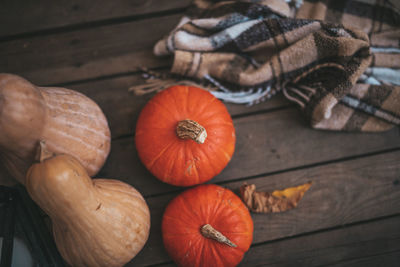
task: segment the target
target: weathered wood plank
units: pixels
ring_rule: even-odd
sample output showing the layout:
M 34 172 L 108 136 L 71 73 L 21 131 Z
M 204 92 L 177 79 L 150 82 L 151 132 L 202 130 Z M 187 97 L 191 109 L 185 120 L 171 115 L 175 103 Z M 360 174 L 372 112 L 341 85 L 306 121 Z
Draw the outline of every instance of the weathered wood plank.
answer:
M 284 240 L 262 245 L 253 246 L 246 255 L 239 266 L 274 266 L 278 267 L 285 266 L 311 267 L 316 266 L 377 266 L 394 267 L 399 265 L 400 257 L 400 217 L 390 218 L 377 221 L 350 226 L 337 229 Z M 159 266 L 166 267 L 176 266 L 173 262 Z
M 260 243 L 338 226 L 371 219 L 400 213 L 400 193 L 398 180 L 400 171 L 399 161 L 400 157 L 400 151 L 378 155 L 294 171 L 269 176 L 246 180 L 247 183 L 254 183 L 259 190 L 271 191 L 305 183 L 310 180 L 314 183 L 296 209 L 278 214 L 252 214 L 255 227 L 254 244 Z M 154 197 L 146 198 L 151 211 L 152 226 L 149 240 L 145 247 L 128 266 L 139 266 L 167 262 L 169 258 L 163 247 L 161 237 L 161 221 L 163 212 L 167 204 L 177 193 Z M 235 191 L 243 182 L 231 182 L 223 185 Z M 360 246 L 364 240 L 368 240 L 368 236 L 353 234 L 352 241 L 360 240 Z M 314 245 L 324 246 L 316 236 Z M 307 249 L 301 243 L 297 243 L 298 249 Z M 246 255 L 244 261 L 251 261 L 253 257 Z M 271 252 L 265 251 L 266 255 L 275 255 Z M 255 249 L 254 253 L 258 253 L 257 247 Z M 392 243 L 387 246 L 393 248 Z M 251 248 L 249 254 L 253 253 Z M 322 261 L 323 254 L 320 255 Z M 247 264 L 243 266 L 253 266 Z
M 134 186 L 146 195 L 165 193 L 167 195 L 147 198 L 152 212 L 152 230 L 150 240 L 143 251 L 130 263 L 134 266 L 170 261 L 162 246 L 160 230 L 161 215 L 168 201 L 181 189 L 163 184 L 149 174 L 139 161 L 135 151 L 133 133 L 139 111 L 151 96 L 136 97 L 125 90 L 131 85 L 140 82 L 137 75 L 127 76 L 140 67 L 167 67 L 170 63 L 170 58 L 156 58 L 151 52 L 153 44 L 176 24 L 181 15 L 163 16 L 155 18 L 132 21 L 133 16 L 183 7 L 190 1 L 140 0 L 127 1 L 121 0 L 94 6 L 86 0 L 51 3 L 43 7 L 29 2 L 22 10 L 18 4 L 8 0 L 0 5 L 0 16 L 7 17 L 0 26 L 0 35 L 12 35 L 80 24 L 83 28 L 41 36 L 25 38 L 0 43 L 0 71 L 17 73 L 40 85 L 66 83 L 82 80 L 96 80 L 69 86 L 86 94 L 99 103 L 109 120 L 113 137 L 133 135 L 113 142 L 112 152 L 101 175 L 112 178 L 121 178 Z M 271 190 L 305 182 L 311 178 L 315 183 L 297 210 L 282 214 L 253 216 L 256 226 L 255 242 L 259 243 L 382 216 L 399 213 L 398 175 L 400 155 L 398 151 L 385 154 L 264 177 L 245 181 L 255 182 L 260 189 Z M 229 167 L 211 182 L 225 182 L 234 179 L 295 168 L 301 166 L 334 160 L 399 147 L 398 129 L 382 134 L 347 134 L 315 131 L 307 127 L 296 109 L 284 110 L 235 119 L 238 138 L 236 153 Z M 378 236 L 367 240 L 355 234 L 354 239 L 360 246 L 354 246 L 336 238 L 336 247 L 321 246 L 315 261 L 304 256 L 303 245 L 292 247 L 301 260 L 315 262 L 327 260 L 331 254 L 342 252 L 339 265 L 360 265 L 374 263 L 389 263 L 399 259 L 399 252 L 388 250 L 399 245 L 396 241 L 384 239 L 385 235 L 381 233 L 384 240 L 381 244 Z M 227 105 L 231 114 L 237 115 L 288 106 L 287 101 L 277 99 L 249 108 L 243 106 Z M 351 258 L 360 250 L 372 252 L 375 240 L 382 253 L 367 257 Z M 323 243 L 326 237 L 318 235 L 308 242 Z M 263 255 L 251 257 L 252 249 L 244 260 L 262 259 Z M 242 182 L 231 182 L 226 185 L 235 190 Z M 104 21 L 105 26 L 93 27 L 99 21 Z M 12 7 L 8 11 L 2 8 L 4 3 Z M 343 246 L 349 249 L 351 255 L 344 252 Z M 274 249 L 273 244 L 266 244 L 258 247 L 269 246 Z M 285 256 L 282 252 L 282 263 L 285 264 Z M 394 225 L 386 225 L 389 230 Z M 286 263 L 293 264 L 294 260 Z
M 329 266 L 344 267 L 369 267 L 367 266 L 374 267 L 378 266 L 387 267 L 398 267 L 400 262 L 400 251 L 397 250 L 397 251 L 385 253 L 368 257 L 355 259 L 351 260 L 351 259 L 331 265 Z M 398 248 L 398 243 L 397 246 Z
M 67 87 L 83 93 L 98 103 L 107 117 L 113 138 L 131 135 L 133 139 L 137 119 L 141 110 L 147 102 L 154 94 L 139 96 L 127 91 L 131 85 L 142 83 L 143 79 L 138 74 L 127 76 L 77 84 Z M 240 116 L 257 112 L 264 112 L 273 109 L 284 108 L 293 105 L 281 95 L 278 95 L 270 100 L 256 105 L 250 106 L 230 104 L 225 105 L 232 116 Z M 16 184 L 14 180 L 10 179 L 8 174 L 4 170 L 0 161 L 0 185 L 11 185 Z M 120 162 L 120 159 L 117 159 L 116 163 Z M 134 149 L 131 153 L 135 153 Z M 113 163 L 108 164 L 113 165 Z
M 229 165 L 217 176 L 211 182 L 216 183 L 241 178 L 284 170 L 291 168 L 349 157 L 382 150 L 400 147 L 400 141 L 398 129 L 380 134 L 352 133 L 317 131 L 306 125 L 299 112 L 295 107 L 258 115 L 234 119 L 237 137 L 236 150 Z M 121 179 L 135 186 L 145 195 L 151 195 L 168 192 L 175 187 L 165 185 L 152 176 L 139 161 L 135 148 L 133 136 L 113 141 L 109 158 L 99 175 L 103 177 L 113 177 Z
M 384 253 L 379 255 L 373 256 L 367 256 L 360 258 L 352 260 L 346 260 L 337 264 L 326 264 L 321 265 L 317 264 L 314 266 L 325 266 L 344 267 L 348 266 L 349 267 L 378 267 L 376 266 L 383 267 L 398 267 L 400 260 L 400 252 L 396 251 L 398 252 L 394 252 Z M 280 267 L 285 266 L 307 267 L 310 265 L 305 265 L 301 263 L 297 262 L 289 262 L 282 265 L 276 265 Z M 151 265 L 147 266 L 150 267 L 154 266 L 161 267 L 176 267 L 177 265 L 172 262 L 171 263 Z M 239 266 L 271 266 L 268 264 L 264 264 L 264 262 L 259 263 L 255 263 L 255 265 L 249 265 L 239 264 Z M 298 244 L 298 246 L 302 246 L 302 244 Z
M 107 117 L 113 138 L 131 134 L 133 137 L 137 119 L 141 110 L 148 101 L 154 94 L 138 96 L 131 92 L 128 92 L 128 88 L 133 85 L 139 84 L 145 82 L 139 75 L 130 75 L 130 76 L 108 79 L 84 83 L 68 86 L 68 88 L 76 90 L 88 96 L 98 103 Z M 287 107 L 293 105 L 281 95 L 278 95 L 268 101 L 255 105 L 251 106 L 232 104 L 227 104 L 228 110 L 232 116 L 236 116 L 251 113 L 273 109 Z
M 312 267 L 313 266 L 329 265 L 338 266 L 353 266 L 356 264 L 363 266 L 379 266 L 372 263 L 376 262 L 375 257 L 383 260 L 381 266 L 398 266 L 398 261 L 393 261 L 392 256 L 393 252 L 397 253 L 398 260 L 400 253 L 400 217 L 394 217 L 394 218 L 376 221 L 342 228 L 324 232 L 257 246 L 251 248 L 242 262 L 239 266 L 255 266 L 261 264 L 264 266 L 286 266 L 291 265 Z
M 26 0 L 22 1 L 4 0 L 0 4 L 0 15 L 2 22 L 0 25 L 0 36 L 13 36 L 24 33 L 41 31 L 56 28 L 105 20 L 120 19 L 123 17 L 128 17 L 165 11 L 173 9 L 185 8 L 190 4 L 191 0 L 127 0 L 105 1 L 98 3 L 88 0 L 62 0 L 54 1 L 50 0 L 32 1 Z
M 0 42 L 0 71 L 18 74 L 39 85 L 56 84 L 79 80 L 90 79 L 106 75 L 110 75 L 135 71 L 139 67 L 157 67 L 169 65 L 169 58 L 158 58 L 152 55 L 152 48 L 156 41 L 171 30 L 179 20 L 182 14 L 177 14 L 130 22 L 49 35 L 26 38 L 4 42 Z
M 148 101 L 154 94 L 141 96 L 137 96 L 130 92 L 128 92 L 128 88 L 133 85 L 143 83 L 144 81 L 139 74 L 134 74 L 130 75 L 122 75 L 122 77 L 112 78 L 107 78 L 94 81 L 79 83 L 67 86 L 69 88 L 83 93 L 98 103 L 104 112 L 108 120 L 113 138 L 130 134 L 133 136 L 136 123 L 140 111 Z M 227 107 L 232 116 L 248 113 L 258 112 L 276 108 L 286 107 L 292 105 L 280 95 L 279 95 L 270 100 L 250 107 L 243 105 L 227 104 Z M 9 184 L 9 179 L 4 175 L 0 175 L 0 184 Z M 31 81 L 38 84 L 35 79 Z M 40 76 L 35 75 L 40 80 Z M 43 76 L 42 79 L 48 79 Z

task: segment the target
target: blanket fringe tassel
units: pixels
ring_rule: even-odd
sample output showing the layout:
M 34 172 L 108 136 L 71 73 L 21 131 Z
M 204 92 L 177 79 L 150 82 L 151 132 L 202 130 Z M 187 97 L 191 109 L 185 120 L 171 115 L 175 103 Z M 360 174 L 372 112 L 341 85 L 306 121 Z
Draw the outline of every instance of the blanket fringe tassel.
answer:
M 271 84 L 266 84 L 253 88 L 247 88 L 244 90 L 232 90 L 226 87 L 220 82 L 207 74 L 204 78 L 204 82 L 200 82 L 186 79 L 182 79 L 182 78 L 169 73 L 161 73 L 142 68 L 141 70 L 143 78 L 144 78 L 146 83 L 132 86 L 128 89 L 137 95 L 143 95 L 158 92 L 174 85 L 182 85 L 199 87 L 207 90 L 217 98 L 230 103 L 253 105 L 270 98 L 277 93 L 278 90 L 272 88 Z

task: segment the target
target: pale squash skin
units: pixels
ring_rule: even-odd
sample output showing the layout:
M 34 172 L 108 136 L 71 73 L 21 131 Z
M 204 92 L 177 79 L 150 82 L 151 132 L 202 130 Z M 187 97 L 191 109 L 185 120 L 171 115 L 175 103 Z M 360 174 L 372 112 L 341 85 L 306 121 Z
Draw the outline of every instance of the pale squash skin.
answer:
M 92 179 L 87 175 L 86 171 L 76 159 L 68 155 L 59 155 L 33 165 L 28 172 L 26 182 L 26 188 L 32 198 L 51 218 L 53 225 L 53 233 L 59 251 L 64 259 L 72 266 L 122 266 L 132 259 L 142 248 L 148 239 L 150 227 L 150 214 L 147 204 L 139 192 L 129 185 L 118 180 L 104 179 Z
M 82 94 L 75 91 L 63 88 L 47 87 L 37 87 L 21 77 L 10 74 L 0 74 L 0 158 L 12 177 L 24 185 L 27 170 L 33 163 L 37 145 L 40 140 L 45 140 L 48 150 L 58 154 L 63 153 L 72 155 L 78 159 L 85 168 L 90 176 L 95 175 L 102 167 L 109 153 L 111 136 L 107 121 L 103 113 L 96 103 Z M 0 184 L 5 184 L 2 178 Z

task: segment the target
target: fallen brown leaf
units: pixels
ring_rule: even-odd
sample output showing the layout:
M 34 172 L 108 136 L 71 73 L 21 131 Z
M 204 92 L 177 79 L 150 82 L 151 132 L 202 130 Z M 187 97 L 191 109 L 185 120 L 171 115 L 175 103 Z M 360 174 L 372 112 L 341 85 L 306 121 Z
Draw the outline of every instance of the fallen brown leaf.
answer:
M 306 192 L 310 187 L 312 183 L 310 182 L 305 184 L 295 187 L 288 188 L 280 191 L 275 191 L 271 193 L 267 192 L 257 192 L 254 184 L 249 185 L 245 184 L 240 188 L 240 194 L 243 201 L 250 211 L 258 213 L 268 213 L 281 212 L 289 210 L 295 208 Z

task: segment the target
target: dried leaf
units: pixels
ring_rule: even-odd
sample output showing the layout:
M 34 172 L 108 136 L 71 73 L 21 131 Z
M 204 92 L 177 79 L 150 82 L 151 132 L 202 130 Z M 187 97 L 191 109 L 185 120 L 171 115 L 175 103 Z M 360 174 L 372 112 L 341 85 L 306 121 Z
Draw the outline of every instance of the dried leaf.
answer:
M 281 212 L 289 210 L 295 208 L 306 192 L 310 187 L 312 183 L 310 182 L 305 184 L 295 187 L 288 188 L 280 191 L 275 191 L 271 193 L 267 192 L 256 192 L 256 186 L 253 184 L 249 185 L 245 184 L 240 188 L 240 194 L 243 201 L 248 208 L 252 211 L 258 213 L 262 213 Z

